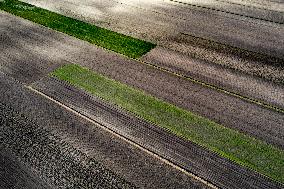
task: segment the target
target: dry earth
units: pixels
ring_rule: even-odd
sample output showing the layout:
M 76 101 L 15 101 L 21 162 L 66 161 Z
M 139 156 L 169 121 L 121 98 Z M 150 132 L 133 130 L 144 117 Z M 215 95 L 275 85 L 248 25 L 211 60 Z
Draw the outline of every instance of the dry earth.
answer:
M 16 157 L 21 163 L 25 163 L 27 167 L 35 172 L 38 183 L 42 179 L 55 188 L 137 188 L 209 188 L 205 184 L 171 166 L 148 153 L 133 145 L 114 134 L 104 129 L 98 124 L 93 123 L 69 111 L 64 108 L 24 87 L 22 84 L 0 72 L 0 133 L 1 145 L 12 153 L 11 158 Z M 9 177 L 2 177 L 4 183 L 9 181 Z M 10 163 L 6 159 L 3 163 Z M 15 187 L 19 189 L 22 187 Z
M 224 66 L 231 69 L 237 70 L 270 80 L 284 82 L 283 62 L 284 54 L 284 24 L 279 24 L 267 21 L 260 20 L 255 18 L 260 18 L 264 19 L 269 16 L 271 20 L 283 21 L 283 2 L 260 1 L 262 2 L 232 0 L 234 1 L 208 0 L 204 1 L 188 0 L 182 0 L 182 2 L 190 3 L 191 5 L 180 4 L 169 0 L 158 0 L 154 1 L 148 0 L 139 1 L 131 0 L 109 0 L 105 1 L 89 0 L 84 1 L 70 0 L 59 1 L 45 0 L 26 0 L 24 1 L 62 14 L 73 17 L 122 33 L 143 39 L 156 42 L 158 45 L 216 64 Z M 228 53 L 224 50 L 218 51 L 195 45 L 191 43 L 191 38 L 188 34 L 212 40 L 238 47 L 275 56 L 281 58 L 282 66 L 280 67 L 267 62 L 249 61 L 233 54 Z M 224 12 L 213 10 L 214 7 L 226 11 Z M 242 15 L 249 15 L 254 17 L 250 18 Z M 236 12 L 240 15 L 231 14 Z M 201 7 L 208 7 L 212 9 L 203 8 Z
M 164 72 L 119 55 L 112 52 L 108 52 L 102 49 L 71 37 L 36 25 L 30 22 L 10 15 L 2 12 L 1 16 L 6 19 L 1 19 L 2 30 L 4 35 L 1 35 L 3 43 L 3 50 L 0 51 L 1 63 L 1 71 L 15 78 L 20 81 L 28 84 L 38 80 L 57 67 L 63 64 L 70 63 L 76 63 L 89 68 L 116 80 L 143 90 L 152 95 L 208 118 L 228 127 L 233 128 L 256 137 L 283 148 L 283 143 L 284 136 L 283 126 L 284 118 L 283 114 L 242 100 L 231 96 L 175 76 L 169 73 Z
M 90 175 L 95 174 L 88 168 L 88 162 L 100 162 L 103 168 L 111 171 L 102 179 L 102 183 L 112 178 L 115 185 L 124 183 L 144 188 L 208 188 L 204 184 L 148 154 L 116 136 L 106 131 L 96 124 L 92 124 L 29 90 L 22 84 L 35 86 L 46 92 L 40 85 L 50 85 L 44 78 L 47 74 L 61 65 L 69 63 L 76 63 L 112 78 L 145 91 L 164 100 L 206 117 L 226 126 L 256 137 L 284 149 L 284 117 L 282 113 L 253 104 L 184 79 L 107 51 L 71 37 L 48 29 L 0 11 L 0 85 L 1 119 L 8 127 L 2 127 L 0 140 L 6 141 L 6 147 L 11 155 L 4 155 L 1 150 L 0 157 L 4 166 L 15 162 L 15 166 L 7 166 L 6 172 L 11 173 L 19 166 L 19 170 L 15 176 L 2 174 L 2 183 L 9 185 L 15 177 L 22 178 L 13 185 L 18 188 L 25 185 L 32 188 L 37 184 L 43 188 L 52 185 L 67 187 L 76 185 L 71 179 L 57 180 L 65 177 L 79 179 L 82 185 L 92 183 L 69 171 L 72 166 L 64 168 L 64 172 L 55 172 L 67 159 L 55 158 L 37 150 L 37 145 L 43 149 L 47 147 L 41 141 L 34 141 L 35 146 L 31 146 L 30 151 L 35 153 L 34 162 L 24 163 L 30 154 L 19 148 L 29 144 L 16 140 L 13 144 L 12 138 L 28 138 L 33 141 L 33 136 L 22 131 L 19 123 L 25 122 L 28 130 L 36 130 L 59 138 L 53 141 L 56 146 L 62 147 L 62 142 L 67 145 L 59 149 L 67 157 L 69 148 L 79 152 L 70 156 L 76 160 L 78 171 L 83 170 L 83 174 Z M 187 5 L 164 0 L 151 1 L 117 0 L 100 1 L 90 0 L 85 1 L 69 0 L 60 1 L 42 0 L 24 0 L 27 2 L 110 29 L 133 36 L 158 43 L 159 47 L 141 59 L 162 66 L 167 66 L 170 70 L 192 75 L 197 78 L 234 90 L 238 89 L 242 93 L 283 108 L 283 85 L 273 84 L 261 79 L 234 72 L 216 64 L 249 73 L 260 72 L 259 76 L 283 78 L 284 72 L 281 66 L 249 61 L 227 53 L 210 50 L 192 45 L 188 34 L 203 37 L 231 45 L 284 58 L 284 26 L 273 22 L 283 22 L 283 1 L 215 0 L 208 1 L 180 0 L 194 5 Z M 239 171 L 256 176 L 259 188 L 276 188 L 281 186 L 266 180 L 259 175 L 244 169 L 232 167 L 229 161 L 224 161 L 226 166 L 237 170 L 239 184 L 235 183 L 234 188 L 247 188 Z M 223 182 L 218 182 L 222 174 L 213 175 L 199 164 L 192 171 L 222 187 L 226 188 L 232 181 L 229 174 Z M 174 64 L 170 59 L 161 61 L 160 55 L 173 53 Z M 33 164 L 38 161 L 43 156 L 49 164 Z M 38 171 L 39 175 L 31 174 L 27 165 Z M 77 111 L 93 111 L 76 105 Z M 27 118 L 11 121 L 10 117 L 20 118 L 22 114 Z M 221 71 L 225 75 L 211 80 Z M 206 67 L 205 74 L 196 74 Z M 14 133 L 8 129 L 17 129 Z M 230 82 L 222 83 L 229 78 Z M 231 86 L 235 81 L 240 83 Z M 199 68 L 194 68 L 197 63 Z M 82 160 L 87 163 L 82 165 Z M 247 180 L 248 185 L 252 180 Z M 80 98 L 75 96 L 73 100 Z M 192 158 L 196 158 L 193 152 Z M 262 184 L 263 178 L 266 184 Z M 45 134 L 39 136 L 44 138 Z

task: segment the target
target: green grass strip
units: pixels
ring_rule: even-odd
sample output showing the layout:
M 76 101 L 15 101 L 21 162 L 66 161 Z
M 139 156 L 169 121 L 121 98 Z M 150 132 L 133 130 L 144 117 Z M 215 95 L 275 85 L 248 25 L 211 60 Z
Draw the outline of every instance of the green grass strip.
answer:
M 75 86 L 83 89 L 105 100 L 139 116 L 144 119 L 153 123 L 173 133 L 178 136 L 182 137 L 216 152 L 222 156 L 242 165 L 250 168 L 273 179 L 282 183 L 284 182 L 284 152 L 277 148 L 262 141 L 230 129 L 180 108 L 149 95 L 141 91 L 128 86 L 81 67 L 77 65 L 66 65 L 54 71 L 51 75 L 60 79 L 66 81 Z
M 157 45 L 137 39 L 121 34 L 105 29 L 98 27 L 94 25 L 71 18 L 62 15 L 40 8 L 34 6 L 26 3 L 15 0 L 0 0 L 0 9 L 10 13 L 21 17 L 42 25 L 78 38 L 89 42 L 113 51 L 120 53 L 132 58 L 138 58 L 145 54 Z

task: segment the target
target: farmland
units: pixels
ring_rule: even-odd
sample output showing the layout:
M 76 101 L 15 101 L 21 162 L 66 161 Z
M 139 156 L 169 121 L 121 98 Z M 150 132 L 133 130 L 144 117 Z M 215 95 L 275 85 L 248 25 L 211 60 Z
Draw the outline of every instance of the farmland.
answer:
M 186 0 L 174 1 L 168 0 L 144 1 L 126 0 L 87 1 L 67 0 L 62 1 L 44 0 L 0 0 L 0 158 L 0 187 L 11 188 L 94 188 L 238 188 L 282 189 L 284 182 L 284 134 L 283 39 L 283 3 L 274 1 L 220 0 L 204 1 Z
M 96 96 L 97 96 L 134 114 L 169 131 L 178 136 L 188 139 L 217 153 L 240 164 L 256 170 L 281 182 L 283 182 L 283 178 L 279 177 L 282 171 L 284 152 L 253 138 L 251 138 L 229 129 L 203 118 L 152 97 L 142 92 L 121 84 L 85 69 L 76 65 L 68 65 L 54 71 L 51 75 L 68 82 L 76 86 L 84 89 Z

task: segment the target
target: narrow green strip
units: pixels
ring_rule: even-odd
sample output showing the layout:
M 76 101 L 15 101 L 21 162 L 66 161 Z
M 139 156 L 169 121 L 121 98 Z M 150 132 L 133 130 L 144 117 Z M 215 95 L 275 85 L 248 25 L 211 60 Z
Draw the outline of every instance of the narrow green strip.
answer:
M 148 95 L 141 91 L 107 78 L 77 65 L 66 65 L 54 71 L 51 75 L 68 82 L 89 92 L 96 96 L 98 96 L 109 102 L 117 105 L 124 109 L 133 113 L 179 136 L 194 142 L 211 150 L 218 153 L 222 156 L 240 164 L 248 167 L 272 178 L 280 182 L 284 183 L 284 152 L 273 146 L 259 140 L 230 129 L 187 111 Z
M 138 58 L 150 51 L 150 50 L 157 45 L 137 39 L 105 29 L 71 18 L 62 15 L 25 3 L 15 0 L 0 0 L 0 9 L 13 14 L 29 20 L 42 25 L 78 38 L 89 42 L 113 51 L 120 53 L 132 58 Z

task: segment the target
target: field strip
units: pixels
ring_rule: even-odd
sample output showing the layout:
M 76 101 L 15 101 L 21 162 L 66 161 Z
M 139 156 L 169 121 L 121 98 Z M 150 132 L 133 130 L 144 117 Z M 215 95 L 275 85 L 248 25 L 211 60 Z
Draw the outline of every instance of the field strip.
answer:
M 176 0 L 168 0 L 170 1 L 181 4 L 187 5 L 193 7 L 201 8 L 209 10 L 214 11 L 225 13 L 237 16 L 239 16 L 252 19 L 257 20 L 269 22 L 276 24 L 280 24 L 280 25 L 284 24 L 284 22 L 269 20 L 271 19 L 260 18 L 252 16 L 245 15 L 243 14 L 235 13 L 228 11 L 215 8 L 199 5 L 183 2 Z
M 205 180 L 193 174 L 178 166 L 166 159 L 161 157 L 157 154 L 146 149 L 140 145 L 128 139 L 114 131 L 98 122 L 84 115 L 69 107 L 54 99 L 39 91 L 35 89 L 30 86 L 25 86 L 25 87 L 51 101 L 57 104 L 61 107 L 90 122 L 109 132 L 120 139 L 121 139 L 129 143 L 139 149 L 153 156 L 163 162 L 171 166 L 189 176 L 205 184 L 211 188 L 216 189 L 218 189 L 218 187 L 217 187 Z
M 167 130 L 176 135 L 191 141 L 215 152 L 222 156 L 267 176 L 279 182 L 284 182 L 284 176 L 282 172 L 284 166 L 284 152 L 273 146 L 259 140 L 223 126 L 204 118 L 165 102 L 146 94 L 142 91 L 132 88 L 86 69 L 76 65 L 71 64 L 55 70 L 52 75 L 73 85 L 88 91 L 97 96 L 128 111 L 133 113 L 138 116 Z M 179 120 L 178 124 L 175 120 Z
M 154 10 L 154 9 L 152 10 L 135 5 L 123 2 L 115 1 L 117 0 L 111 0 L 116 3 L 123 4 L 123 5 L 138 9 L 143 10 L 145 12 L 151 12 L 166 16 L 171 17 L 175 19 L 186 21 L 189 19 L 182 17 L 175 15 L 171 15 L 161 11 Z M 268 26 L 271 27 L 279 27 L 279 25 L 275 25 L 274 22 L 267 22 L 265 23 L 260 22 L 257 24 L 262 25 L 267 27 L 268 25 L 268 23 L 272 23 Z M 244 21 L 243 19 L 238 19 L 240 18 L 235 17 L 236 15 L 233 17 L 227 17 L 233 20 L 242 21 Z M 255 24 L 255 20 L 249 21 L 251 20 L 245 20 L 246 23 L 247 22 Z M 193 11 L 194 10 L 198 10 L 193 8 L 199 8 L 197 7 L 192 6 Z M 168 1 L 171 2 L 171 0 L 164 0 L 164 2 Z M 175 4 L 173 4 L 173 6 L 178 6 Z
M 115 1 L 117 0 L 111 0 L 116 3 L 123 4 L 123 5 L 138 9 L 143 10 L 145 12 L 151 12 L 166 16 L 176 19 L 186 21 L 189 19 L 187 18 L 182 17 L 175 15 L 171 15 L 161 11 L 154 10 L 154 9 L 152 10 L 135 5 L 123 2 Z M 264 23 L 260 22 L 257 24 L 262 25 L 267 27 L 268 25 L 268 23 L 272 23 L 269 26 L 270 27 L 279 27 L 279 25 L 277 25 L 273 24 L 273 22 L 268 22 Z M 245 20 L 235 17 L 227 17 L 233 20 L 239 21 L 243 21 Z M 255 24 L 255 19 L 254 21 L 246 20 L 245 21 L 246 22 L 247 22 Z M 198 9 L 193 9 L 197 7 L 192 6 L 193 11 Z M 171 2 L 170 0 L 163 0 L 164 2 L 168 1 Z M 173 6 L 178 6 L 175 4 L 173 4 Z
M 268 178 L 235 163 L 227 159 L 192 142 L 176 136 L 162 128 L 148 122 L 114 105 L 109 103 L 98 97 L 93 95 L 86 91 L 75 87 L 66 82 L 53 77 L 45 77 L 29 86 L 41 92 L 91 119 L 99 122 L 103 125 L 134 142 L 166 159 L 188 171 L 221 188 L 251 188 L 251 187 L 267 189 L 268 188 L 280 188 L 277 184 Z M 254 185 L 251 184 L 251 180 L 254 180 Z
M 102 28 L 96 26 L 88 23 L 84 22 L 68 17 L 43 9 L 29 4 L 15 0 L 5 0 L 0 2 L 0 9 L 13 14 L 29 20 L 52 29 L 59 31 L 102 47 L 125 55 L 134 58 L 138 58 L 148 52 L 157 45 L 137 39 Z
M 163 71 L 174 74 L 175 75 L 180 77 L 185 78 L 195 83 L 202 84 L 200 85 L 205 86 L 233 96 L 243 99 L 251 103 L 257 104 L 263 107 L 268 108 L 274 110 L 278 112 L 284 113 L 284 110 L 278 107 L 270 105 L 264 102 L 262 102 L 259 100 L 254 99 L 247 97 L 241 95 L 233 92 L 228 91 L 225 89 L 206 83 L 187 76 L 177 73 L 171 71 L 166 69 L 147 62 L 147 63 L 140 60 L 139 59 L 136 55 L 131 57 L 132 56 L 126 53 L 115 51 L 114 49 L 108 48 L 104 46 L 97 46 L 107 50 L 112 51 L 133 59 L 139 62 L 144 64 L 149 65 Z M 25 8 L 21 7 L 21 8 L 26 9 L 30 9 L 31 6 L 33 10 L 35 7 L 24 3 L 25 6 L 23 7 L 27 6 L 29 8 Z M 57 30 L 57 31 L 62 32 L 75 37 L 77 37 L 72 34 L 66 33 L 67 32 Z M 89 40 L 83 37 L 81 39 L 89 42 L 92 43 L 92 41 L 87 41 Z M 0 1 L 0 9 L 3 9 L 3 5 Z M 38 8 L 36 8 L 45 12 L 46 10 Z M 56 14 L 57 13 L 51 13 L 56 15 L 57 16 L 62 16 L 60 15 Z M 4 2 L 8 1 L 9 2 L 14 0 L 7 0 Z M 72 21 L 76 21 L 75 19 L 71 19 Z M 85 22 L 78 21 L 78 22 L 83 23 Z M 138 55 L 140 56 L 144 55 L 142 54 Z M 61 17 L 66 18 L 68 18 L 63 16 Z M 51 11 L 47 11 L 48 13 Z M 19 1 L 14 1 L 17 2 Z M 25 9 L 24 12 L 26 11 Z M 32 19 L 27 19 L 30 20 Z
M 209 83 L 195 79 L 189 76 L 176 72 L 171 71 L 166 68 L 152 64 L 152 63 L 141 61 L 139 61 L 140 63 L 148 65 L 152 67 L 176 76 L 179 77 L 186 79 L 192 82 L 203 86 L 226 94 L 231 96 L 239 98 L 247 102 L 251 103 L 256 104 L 264 108 L 265 108 L 284 114 L 284 109 L 267 103 L 260 100 L 255 99 L 245 96 L 242 95 L 235 92 L 231 91 L 225 89 Z
M 189 41 L 194 45 L 218 51 L 225 51 L 225 53 L 232 54 L 254 61 L 262 61 L 267 63 L 268 64 L 273 64 L 279 66 L 283 65 L 284 59 L 281 57 L 277 57 L 273 56 L 260 52 L 253 51 L 223 43 L 207 38 L 203 37 L 199 37 L 188 33 L 181 32 L 181 35 L 187 36 Z
M 138 9 L 140 9 L 144 11 L 150 11 L 158 14 L 165 15 L 169 16 L 176 19 L 184 20 L 184 21 L 188 20 L 187 18 L 177 17 L 175 16 L 177 15 L 170 15 L 163 12 L 154 10 L 150 10 L 146 8 L 144 8 L 140 6 L 134 5 L 130 3 L 122 2 L 114 0 L 111 1 L 121 4 Z M 277 12 L 278 13 L 284 13 L 280 11 L 276 11 L 262 8 L 256 7 L 248 6 L 241 4 L 229 2 L 224 1 L 220 0 L 215 0 L 217 1 L 233 5 L 237 5 L 249 8 L 253 8 L 261 10 Z M 182 4 L 193 5 L 191 6 L 197 8 L 201 8 L 212 9 L 209 7 L 199 7 L 199 5 L 195 5 L 183 2 L 172 0 L 162 0 L 165 2 L 172 2 Z M 216 10 L 213 8 L 215 11 L 224 12 L 229 14 L 234 15 L 245 17 L 249 17 L 251 16 L 241 15 L 243 14 L 233 13 L 228 11 Z M 270 20 L 266 20 L 269 22 L 274 23 L 278 23 Z M 251 17 L 255 19 L 261 20 L 261 18 Z M 233 18 L 232 19 L 238 20 L 240 19 Z

